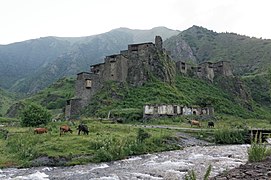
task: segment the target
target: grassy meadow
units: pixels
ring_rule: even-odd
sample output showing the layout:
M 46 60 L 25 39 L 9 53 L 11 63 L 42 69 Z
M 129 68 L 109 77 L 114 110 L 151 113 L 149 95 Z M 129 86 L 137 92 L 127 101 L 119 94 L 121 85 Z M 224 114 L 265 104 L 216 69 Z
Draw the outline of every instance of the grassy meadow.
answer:
M 112 123 L 112 121 L 104 120 L 85 119 L 81 121 L 88 125 L 90 131 L 89 135 L 78 135 L 76 129 L 80 121 L 73 123 L 64 121 L 62 122 L 52 122 L 47 125 L 49 132 L 44 134 L 34 134 L 34 127 L 21 127 L 18 120 L 1 118 L 0 122 L 8 126 L 0 128 L 0 151 L 2 155 L 0 158 L 0 167 L 26 167 L 44 165 L 38 161 L 32 161 L 40 157 L 47 157 L 56 162 L 56 165 L 70 165 L 83 164 L 91 162 L 99 162 L 123 159 L 134 155 L 180 149 L 182 148 L 177 143 L 180 137 L 175 136 L 177 132 L 186 132 L 191 134 L 196 137 L 220 144 L 237 144 L 244 143 L 244 134 L 239 129 L 252 128 L 267 128 L 271 129 L 271 123 L 267 120 L 243 119 L 230 116 L 222 116 L 214 120 L 215 128 L 207 128 L 208 120 L 201 120 L 201 127 L 192 127 L 194 129 L 200 129 L 196 132 L 185 130 L 179 130 L 167 128 L 162 129 L 156 128 L 144 128 L 145 125 L 160 125 L 186 128 L 192 128 L 187 121 L 187 119 L 195 117 L 188 117 L 164 118 L 154 119 L 141 123 L 133 123 L 124 124 Z M 69 124 L 74 132 L 71 135 L 69 132 L 61 136 L 59 133 L 59 127 L 64 124 Z M 58 159 L 64 159 L 63 164 L 57 164 Z M 9 132 L 6 139 L 3 129 Z
M 28 127 L 5 127 L 5 129 L 9 131 L 7 139 L 2 135 L 0 138 L 0 151 L 2 155 L 0 158 L 0 167 L 7 167 L 12 166 L 25 167 L 32 166 L 32 160 L 33 160 L 39 157 L 48 157 L 52 159 L 64 158 L 66 162 L 60 165 L 68 165 L 83 164 L 89 162 L 99 162 L 116 160 L 125 158 L 129 156 L 141 154 L 150 153 L 168 150 L 180 149 L 180 147 L 176 145 L 175 130 L 161 129 L 141 129 L 138 127 L 130 125 L 106 123 L 98 121 L 86 120 L 83 122 L 88 125 L 90 131 L 89 135 L 77 135 L 76 127 L 80 123 L 70 124 L 73 130 L 73 134 L 67 133 L 61 136 L 59 135 L 59 127 L 66 122 L 52 122 L 46 126 L 49 130 L 49 132 L 45 134 L 34 134 L 34 128 Z M 40 165 L 36 163 L 35 165 Z

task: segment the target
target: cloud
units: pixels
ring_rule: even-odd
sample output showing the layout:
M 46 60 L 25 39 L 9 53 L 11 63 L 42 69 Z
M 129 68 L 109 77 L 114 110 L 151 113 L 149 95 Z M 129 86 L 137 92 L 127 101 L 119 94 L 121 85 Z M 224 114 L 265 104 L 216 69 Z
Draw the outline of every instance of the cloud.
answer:
M 126 27 L 134 29 L 149 29 L 158 26 L 165 26 L 173 29 L 184 30 L 194 25 L 199 25 L 218 32 L 234 32 L 251 36 L 271 38 L 271 27 L 269 24 L 271 2 L 268 0 L 203 0 L 139 0 L 135 1 L 119 0 L 23 0 L 9 0 L 0 2 L 0 44 L 2 44 L 34 38 L 46 36 L 86 36 L 105 32 L 118 27 Z

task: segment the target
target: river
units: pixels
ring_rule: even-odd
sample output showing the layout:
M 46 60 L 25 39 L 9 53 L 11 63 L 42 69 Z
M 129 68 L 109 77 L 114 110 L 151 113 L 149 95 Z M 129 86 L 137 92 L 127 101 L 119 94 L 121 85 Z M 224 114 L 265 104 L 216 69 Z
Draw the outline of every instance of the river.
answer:
M 140 180 L 138 179 L 155 180 L 165 179 L 172 180 L 178 180 L 183 179 L 189 170 L 194 170 L 198 179 L 202 179 L 206 170 L 209 165 L 212 165 L 211 176 L 214 176 L 223 172 L 223 171 L 231 169 L 247 162 L 247 149 L 250 145 L 229 145 L 225 146 L 194 146 L 188 147 L 182 150 L 170 151 L 152 154 L 148 154 L 139 156 L 131 157 L 127 159 L 116 161 L 103 163 L 71 166 L 69 167 L 37 167 L 20 169 L 14 168 L 0 169 L 0 180 L 51 180 L 55 179 L 76 180 L 74 179 L 83 180 L 95 179 L 108 180 Z

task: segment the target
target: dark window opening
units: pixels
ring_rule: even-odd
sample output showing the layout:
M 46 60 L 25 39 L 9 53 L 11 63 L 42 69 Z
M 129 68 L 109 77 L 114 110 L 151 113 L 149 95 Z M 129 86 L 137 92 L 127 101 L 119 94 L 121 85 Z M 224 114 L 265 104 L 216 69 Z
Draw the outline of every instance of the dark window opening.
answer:
M 173 109 L 174 114 L 177 114 L 177 106 L 174 106 Z
M 154 107 L 154 113 L 157 114 L 158 112 L 158 107 Z

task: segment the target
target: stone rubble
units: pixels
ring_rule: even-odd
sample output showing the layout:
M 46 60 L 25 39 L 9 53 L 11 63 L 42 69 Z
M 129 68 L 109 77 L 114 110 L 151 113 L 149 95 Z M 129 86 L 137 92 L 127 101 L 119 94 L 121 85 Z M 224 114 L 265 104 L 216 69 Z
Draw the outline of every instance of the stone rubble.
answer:
M 231 170 L 224 172 L 217 176 L 212 178 L 209 179 L 211 180 L 236 180 L 234 179 L 243 180 L 270 180 L 271 178 L 271 157 L 268 157 L 267 159 L 261 162 L 247 163 Z

